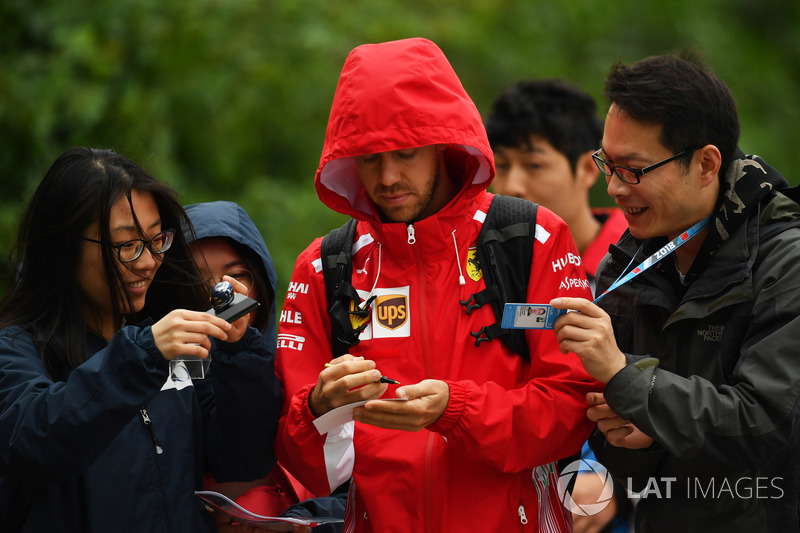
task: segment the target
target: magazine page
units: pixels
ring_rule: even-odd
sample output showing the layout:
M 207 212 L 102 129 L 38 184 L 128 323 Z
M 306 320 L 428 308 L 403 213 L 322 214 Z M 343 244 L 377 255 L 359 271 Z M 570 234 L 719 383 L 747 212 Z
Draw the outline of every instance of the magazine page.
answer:
M 272 517 L 255 514 L 240 506 L 224 495 L 213 491 L 196 491 L 195 495 L 212 511 L 222 513 L 241 524 L 267 526 L 278 531 L 291 531 L 294 524 L 314 527 L 320 525 L 332 523 L 341 523 L 344 519 L 329 517 Z

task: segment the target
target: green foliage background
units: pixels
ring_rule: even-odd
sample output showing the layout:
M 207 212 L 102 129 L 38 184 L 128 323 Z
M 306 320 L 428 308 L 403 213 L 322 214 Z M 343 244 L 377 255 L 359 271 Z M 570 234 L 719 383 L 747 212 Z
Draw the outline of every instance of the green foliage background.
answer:
M 443 49 L 483 115 L 495 96 L 508 85 L 524 77 L 561 77 L 584 87 L 597 98 L 601 114 L 606 110 L 600 94 L 604 76 L 614 61 L 633 62 L 645 56 L 693 46 L 705 52 L 707 62 L 729 84 L 739 103 L 743 134 L 740 145 L 746 152 L 759 154 L 797 184 L 794 135 L 800 112 L 800 3 L 789 0 L 675 0 L 652 2 L 637 0 L 399 0 L 331 2 L 312 0 L 45 0 L 0 0 L 0 255 L 5 258 L 11 248 L 23 206 L 54 158 L 76 144 L 109 147 L 129 156 L 178 189 L 184 203 L 222 199 L 237 201 L 249 211 L 261 230 L 277 265 L 281 300 L 297 254 L 315 237 L 342 223 L 344 216 L 329 211 L 317 198 L 312 185 L 337 77 L 348 51 L 359 44 L 416 36 L 431 38 Z M 610 204 L 601 185 L 594 193 L 595 204 Z

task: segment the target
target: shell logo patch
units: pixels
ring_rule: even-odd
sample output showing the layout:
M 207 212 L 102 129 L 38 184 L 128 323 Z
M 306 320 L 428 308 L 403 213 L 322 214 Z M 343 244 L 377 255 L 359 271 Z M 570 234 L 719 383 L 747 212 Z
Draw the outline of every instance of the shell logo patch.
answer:
M 474 248 L 470 248 L 468 252 L 466 266 L 466 270 L 468 275 L 473 281 L 478 282 L 482 277 L 482 272 L 479 261 L 477 255 L 477 250 Z
M 349 320 L 354 330 L 359 328 L 366 323 L 370 321 L 371 315 L 368 308 L 365 313 L 364 311 L 360 311 L 355 301 L 351 300 L 350 303 L 348 317 L 349 315 Z

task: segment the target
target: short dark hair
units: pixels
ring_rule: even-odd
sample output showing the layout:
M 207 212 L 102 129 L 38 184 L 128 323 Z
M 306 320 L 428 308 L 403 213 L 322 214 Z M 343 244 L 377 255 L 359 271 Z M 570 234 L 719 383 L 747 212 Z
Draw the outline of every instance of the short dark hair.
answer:
M 629 66 L 619 61 L 613 65 L 605 83 L 604 94 L 610 104 L 614 104 L 635 120 L 650 124 L 660 124 L 662 128 L 660 142 L 674 153 L 688 149 L 712 144 L 720 150 L 723 163 L 719 175 L 723 175 L 736 153 L 740 132 L 736 101 L 726 84 L 701 62 L 700 55 L 688 48 L 677 54 L 668 54 L 648 57 Z M 679 160 L 685 166 L 692 157 L 688 154 Z
M 491 147 L 495 149 L 500 146 L 514 147 L 530 145 L 530 135 L 541 135 L 558 151 L 566 156 L 574 170 L 580 155 L 599 148 L 602 135 L 602 122 L 598 116 L 596 103 L 592 96 L 578 87 L 557 79 L 521 80 L 504 91 L 494 102 L 486 124 L 487 133 Z
M 88 148 L 73 148 L 60 155 L 50 167 L 35 192 L 24 214 L 12 260 L 17 275 L 0 304 L 0 328 L 15 325 L 33 334 L 47 369 L 54 379 L 86 360 L 85 335 L 85 309 L 92 311 L 77 284 L 78 268 L 84 232 L 95 220 L 99 222 L 101 253 L 113 308 L 116 329 L 127 323 L 135 323 L 146 316 L 158 320 L 171 310 L 179 307 L 200 310 L 208 307 L 208 289 L 194 262 L 181 228 L 191 225 L 173 189 L 155 179 L 135 162 L 111 150 Z M 126 197 L 130 203 L 133 190 L 150 193 L 158 207 L 163 229 L 175 229 L 172 247 L 167 251 L 148 291 L 145 307 L 139 316 L 122 316 L 123 302 L 130 297 L 122 289 L 122 273 L 111 246 L 109 219 L 111 207 L 120 198 Z M 146 238 L 137 220 L 135 221 L 142 238 Z

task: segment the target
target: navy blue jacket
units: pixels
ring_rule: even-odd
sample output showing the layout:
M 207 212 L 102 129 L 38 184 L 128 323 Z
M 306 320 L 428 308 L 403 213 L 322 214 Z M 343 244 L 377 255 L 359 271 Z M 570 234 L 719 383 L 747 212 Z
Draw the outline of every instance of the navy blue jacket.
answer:
M 108 342 L 90 333 L 86 340 L 92 357 L 58 381 L 49 378 L 30 333 L 14 326 L 0 330 L 0 530 L 4 532 L 196 532 L 217 530 L 193 493 L 201 489 L 204 473 L 210 473 L 219 481 L 250 480 L 265 476 L 276 463 L 272 450 L 282 395 L 274 371 L 274 347 L 253 327 L 236 344 L 213 341 L 212 362 L 204 380 L 189 380 L 177 383 L 169 379 L 169 365 L 155 345 L 150 327 L 126 326 Z

